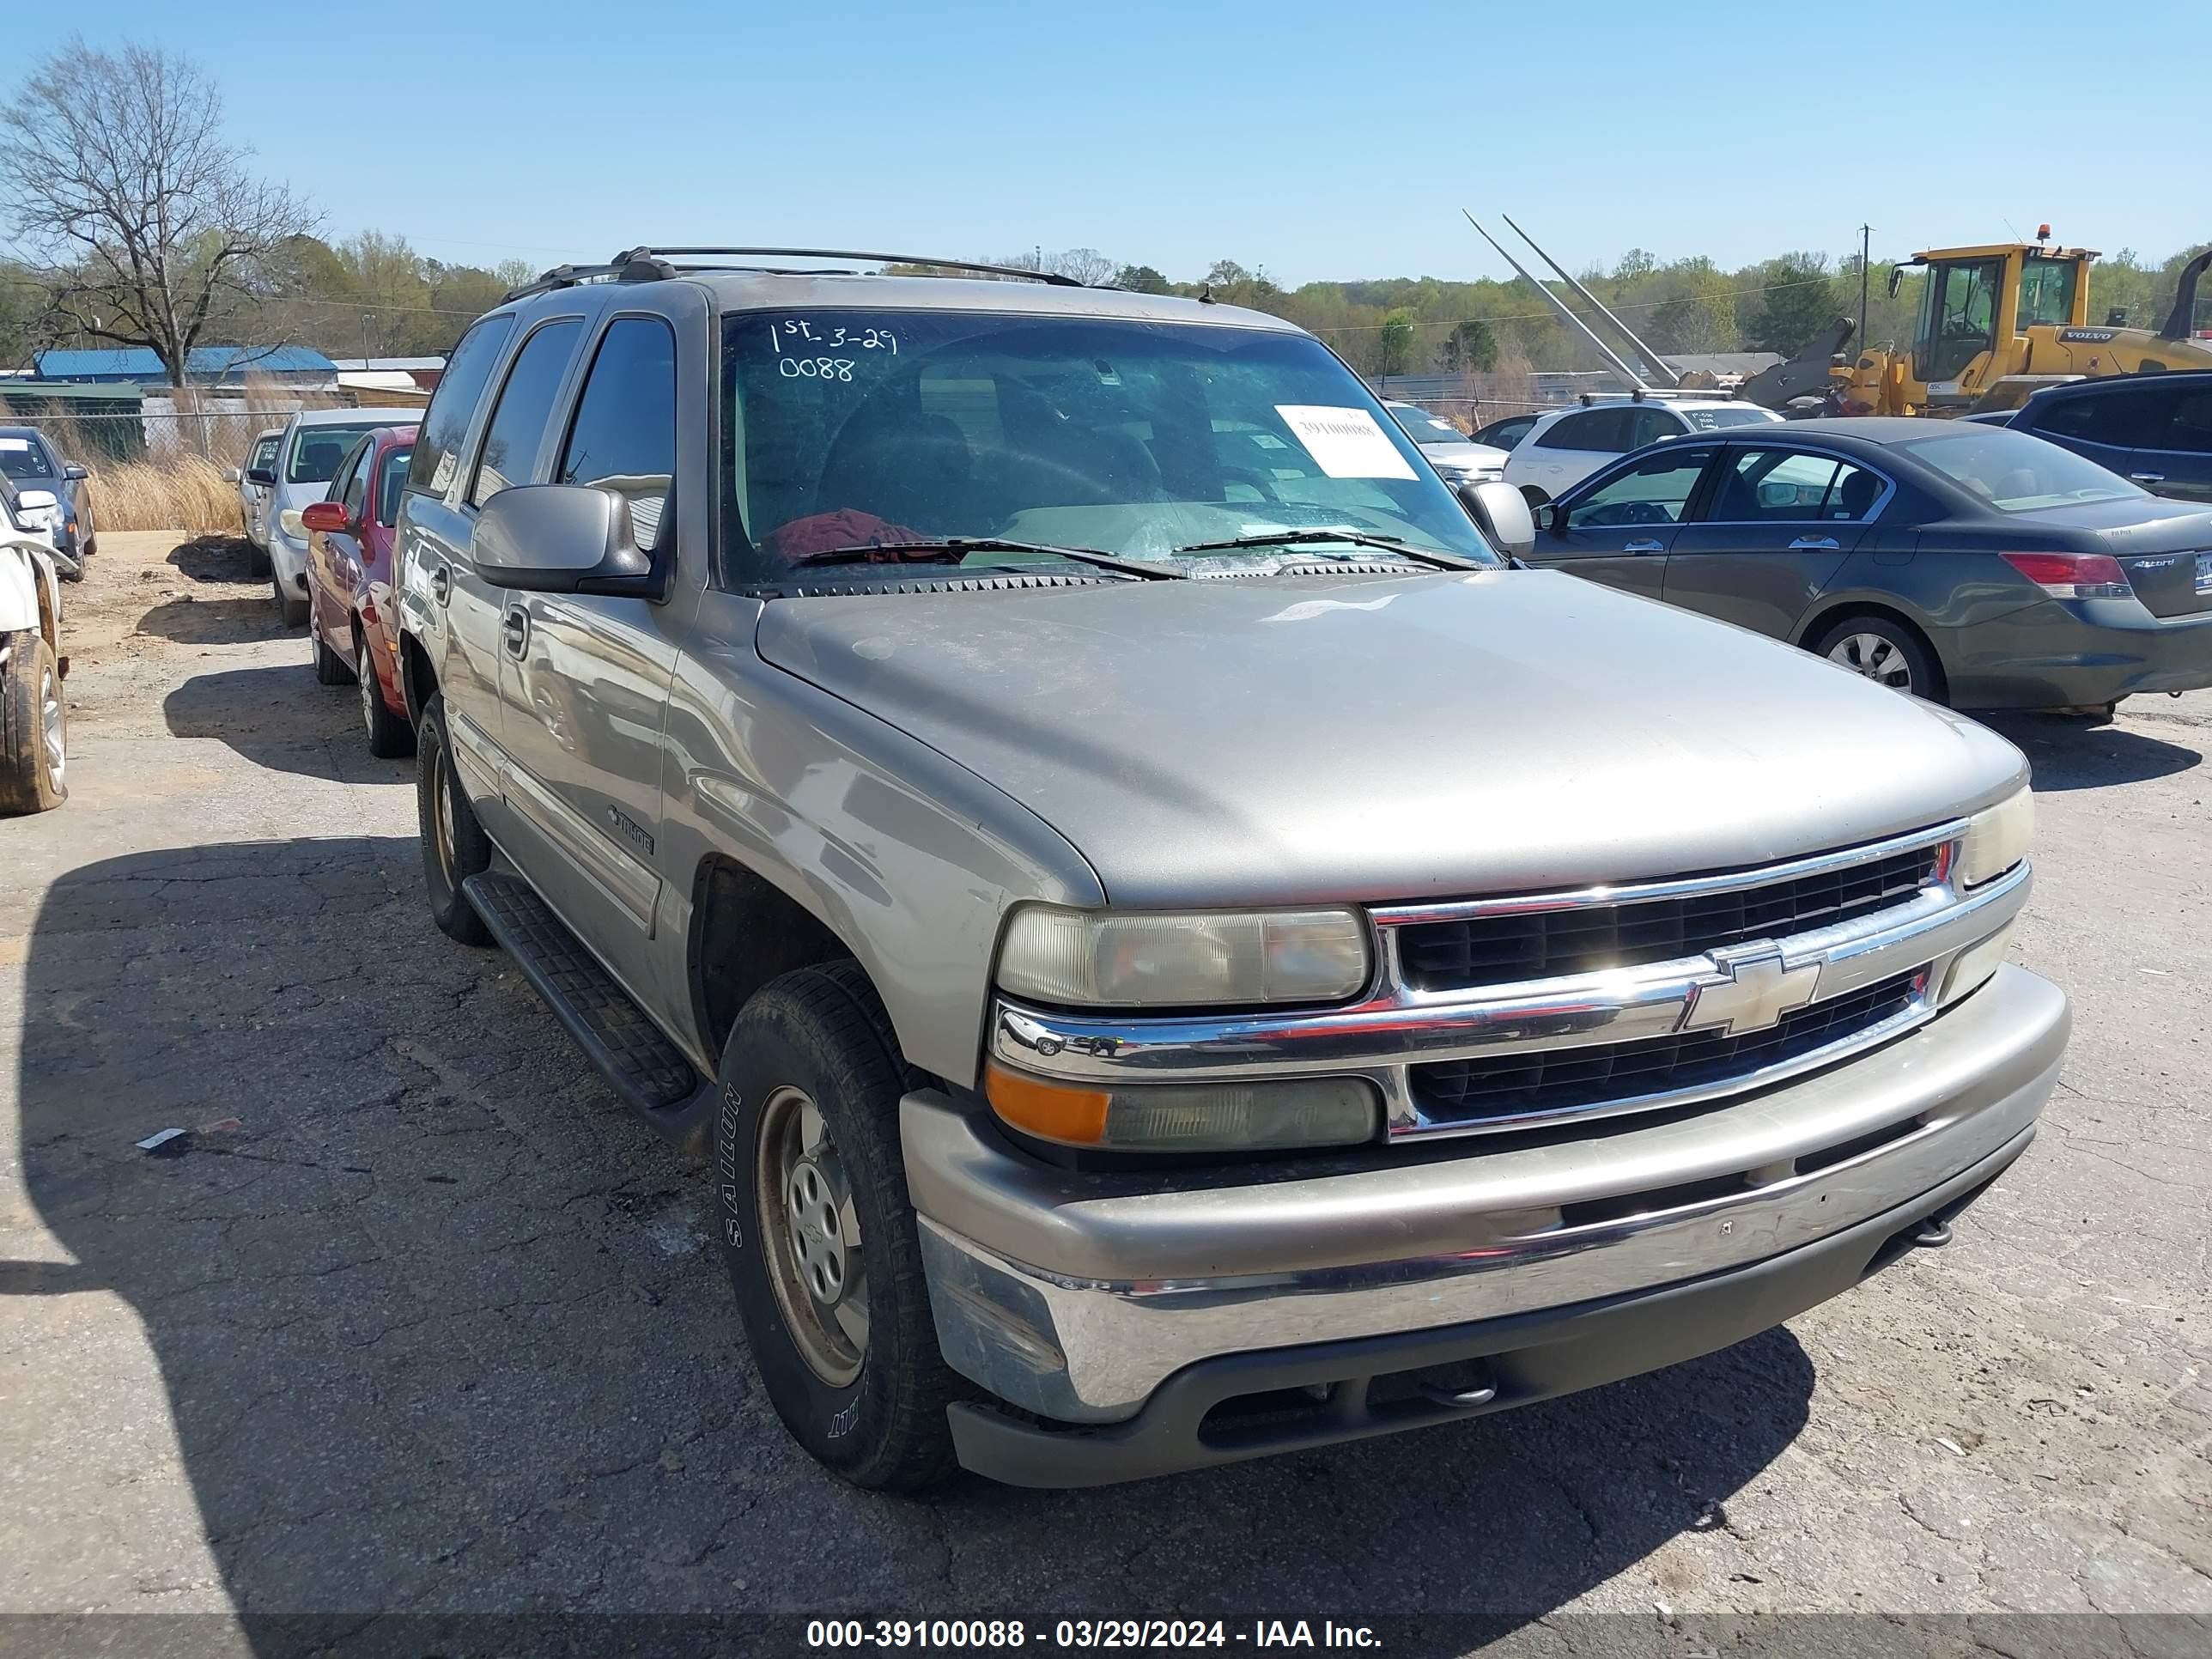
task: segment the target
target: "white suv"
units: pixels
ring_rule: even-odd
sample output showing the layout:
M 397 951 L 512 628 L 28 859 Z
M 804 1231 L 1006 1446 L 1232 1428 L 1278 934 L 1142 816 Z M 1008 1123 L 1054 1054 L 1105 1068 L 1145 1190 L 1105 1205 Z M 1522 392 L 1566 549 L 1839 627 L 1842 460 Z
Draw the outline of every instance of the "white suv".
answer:
M 1666 438 L 1781 419 L 1780 415 L 1759 404 L 1710 398 L 1684 397 L 1664 394 L 1594 400 L 1542 415 L 1514 447 L 1504 470 L 1504 482 L 1526 489 L 1533 486 L 1554 497 L 1621 455 Z

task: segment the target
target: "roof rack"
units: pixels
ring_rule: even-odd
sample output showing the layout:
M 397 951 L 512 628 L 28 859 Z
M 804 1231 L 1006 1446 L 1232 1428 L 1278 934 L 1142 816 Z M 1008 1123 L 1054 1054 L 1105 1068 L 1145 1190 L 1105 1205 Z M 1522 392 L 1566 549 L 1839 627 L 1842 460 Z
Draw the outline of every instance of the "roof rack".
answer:
M 653 247 L 642 246 L 618 252 L 609 264 L 592 265 L 566 264 L 549 270 L 534 281 L 507 292 L 505 301 L 584 283 L 657 281 L 674 276 L 682 270 L 714 269 L 710 267 L 678 267 L 669 262 L 674 258 L 720 257 L 843 259 L 881 264 L 910 264 L 1038 282 L 1048 285 L 1077 287 L 1083 285 L 1065 274 L 967 260 L 848 250 L 757 246 L 695 246 Z
M 1715 387 L 1705 388 L 1680 387 L 1655 388 L 1640 386 L 1626 391 L 1605 391 L 1584 392 L 1578 394 L 1578 402 L 1586 406 L 1602 402 L 1624 402 L 1640 403 L 1652 398 L 1680 399 L 1706 398 L 1726 401 L 1736 400 L 1735 389 Z

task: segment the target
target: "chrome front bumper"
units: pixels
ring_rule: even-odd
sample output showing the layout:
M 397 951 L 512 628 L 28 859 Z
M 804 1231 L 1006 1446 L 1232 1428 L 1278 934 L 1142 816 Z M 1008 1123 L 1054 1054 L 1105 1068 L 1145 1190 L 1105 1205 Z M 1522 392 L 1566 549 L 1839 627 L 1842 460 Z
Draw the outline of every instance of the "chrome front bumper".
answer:
M 2025 1142 L 2056 1079 L 2071 1016 L 2063 992 L 2009 966 L 1959 1005 L 1851 1062 L 1671 1121 L 1604 1126 L 1542 1146 L 1460 1145 L 1346 1172 L 1195 1188 L 1179 1176 L 1073 1173 L 1011 1151 L 981 1110 L 927 1090 L 902 1103 L 906 1159 L 940 1344 L 948 1363 L 1006 1401 L 1063 1422 L 1102 1423 L 1129 1419 L 1178 1370 L 1219 1356 L 1462 1324 L 1672 1285 L 1774 1256 L 1882 1215 L 1980 1165 L 2000 1170 Z

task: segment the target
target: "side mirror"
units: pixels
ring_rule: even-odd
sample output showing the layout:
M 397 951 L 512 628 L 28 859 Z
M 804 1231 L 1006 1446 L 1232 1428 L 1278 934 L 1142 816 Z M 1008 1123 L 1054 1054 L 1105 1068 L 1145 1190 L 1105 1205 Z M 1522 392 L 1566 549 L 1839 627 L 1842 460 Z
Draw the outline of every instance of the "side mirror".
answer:
M 653 573 L 651 556 L 636 547 L 628 500 L 614 492 L 592 486 L 550 484 L 518 485 L 501 490 L 483 505 L 475 524 L 470 558 L 492 584 L 524 591 L 570 592 L 632 588 Z
M 1529 505 L 1518 489 L 1495 480 L 1463 483 L 1457 493 L 1467 512 L 1493 548 L 1510 557 L 1524 557 L 1534 550 L 1535 528 Z
M 307 531 L 325 533 L 346 533 L 355 526 L 343 503 L 338 501 L 325 500 L 310 504 L 300 511 L 301 524 Z
M 27 489 L 18 491 L 18 505 L 24 509 L 46 509 L 58 507 L 58 499 L 52 491 L 39 489 Z
M 1565 527 L 1556 504 L 1547 501 L 1532 509 L 1534 522 L 1538 530 L 1548 532 L 1562 532 Z
M 276 482 L 276 474 L 272 468 L 258 466 L 247 468 L 245 475 L 248 482 L 265 488 L 273 487 Z
M 71 481 L 81 481 L 88 479 L 90 476 L 90 470 L 82 465 L 74 464 L 66 464 L 64 469 L 64 478 Z
M 1893 265 L 1887 280 L 1886 289 L 1888 297 L 1894 299 L 1899 291 L 1905 276 L 1904 267 Z
M 234 467 L 225 469 L 223 476 L 225 482 L 234 485 L 240 482 L 241 475 L 240 469 Z

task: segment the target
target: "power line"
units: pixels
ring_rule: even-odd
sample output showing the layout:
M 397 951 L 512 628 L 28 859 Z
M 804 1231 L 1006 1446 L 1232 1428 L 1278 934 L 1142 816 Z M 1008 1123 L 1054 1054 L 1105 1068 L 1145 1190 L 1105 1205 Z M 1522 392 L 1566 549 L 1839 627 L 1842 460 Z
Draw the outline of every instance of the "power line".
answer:
M 428 305 L 380 304 L 348 300 L 325 300 L 289 295 L 272 297 L 260 303 L 272 306 L 297 305 L 337 307 L 355 311 L 376 311 L 416 314 L 447 315 L 471 319 L 483 314 L 481 310 Z M 48 286 L 33 278 L 0 276 L 0 283 L 45 291 Z

